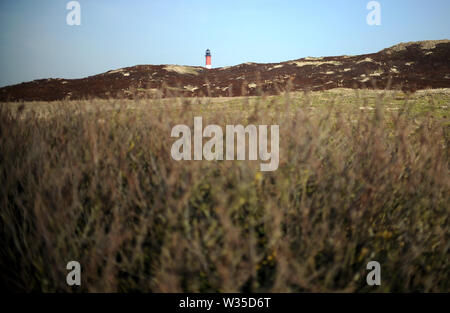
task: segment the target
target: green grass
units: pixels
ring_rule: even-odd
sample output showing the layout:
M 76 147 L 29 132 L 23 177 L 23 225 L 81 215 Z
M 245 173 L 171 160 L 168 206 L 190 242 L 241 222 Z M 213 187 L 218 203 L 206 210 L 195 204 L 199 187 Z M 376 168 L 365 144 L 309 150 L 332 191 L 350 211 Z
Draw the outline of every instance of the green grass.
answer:
M 117 100 L 98 100 L 74 102 L 2 104 L 0 112 L 0 232 L 3 239 L 0 249 L 1 281 L 13 290 L 52 292 L 56 291 L 239 292 L 300 292 L 304 291 L 385 292 L 448 292 L 450 279 L 449 252 L 449 147 L 448 90 L 424 91 L 409 95 L 397 92 L 339 90 L 322 92 L 296 93 L 266 97 Z M 241 161 L 173 161 L 170 155 L 172 126 L 183 123 L 192 126 L 194 116 L 202 115 L 204 124 L 280 124 L 280 166 L 276 172 L 259 172 L 259 162 Z M 66 263 L 72 260 L 80 261 L 82 268 L 82 286 L 76 289 L 66 286 Z M 373 259 L 381 263 L 383 283 L 378 287 L 366 286 L 366 264 Z

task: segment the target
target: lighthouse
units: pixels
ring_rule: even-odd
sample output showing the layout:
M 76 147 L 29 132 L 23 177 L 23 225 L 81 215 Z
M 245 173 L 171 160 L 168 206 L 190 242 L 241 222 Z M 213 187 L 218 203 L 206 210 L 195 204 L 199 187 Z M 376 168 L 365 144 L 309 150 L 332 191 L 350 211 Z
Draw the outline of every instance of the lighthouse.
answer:
M 211 63 L 211 53 L 209 49 L 207 49 L 206 52 L 205 56 L 206 58 L 206 67 L 207 69 L 211 69 L 212 68 Z

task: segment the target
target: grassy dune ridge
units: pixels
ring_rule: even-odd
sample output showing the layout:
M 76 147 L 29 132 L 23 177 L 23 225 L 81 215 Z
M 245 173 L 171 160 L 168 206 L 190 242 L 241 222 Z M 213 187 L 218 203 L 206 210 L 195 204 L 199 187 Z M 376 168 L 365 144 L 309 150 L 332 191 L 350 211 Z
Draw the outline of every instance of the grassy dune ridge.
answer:
M 343 291 L 347 292 L 412 291 L 450 291 L 449 226 L 450 181 L 449 176 L 449 90 L 420 91 L 412 95 L 394 92 L 337 89 L 324 92 L 296 93 L 268 97 L 114 100 L 102 100 L 44 103 L 2 103 L 0 110 L 0 230 L 2 240 L 0 251 L 0 281 L 13 290 L 52 292 L 56 291 L 255 292 Z M 203 116 L 203 124 L 280 125 L 280 165 L 276 172 L 259 172 L 259 161 L 173 161 L 170 155 L 172 127 L 179 123 L 193 127 L 193 116 Z M 66 286 L 66 264 L 72 259 L 82 264 L 82 285 L 78 289 Z M 381 263 L 383 284 L 375 288 L 366 285 L 366 264 L 373 259 Z

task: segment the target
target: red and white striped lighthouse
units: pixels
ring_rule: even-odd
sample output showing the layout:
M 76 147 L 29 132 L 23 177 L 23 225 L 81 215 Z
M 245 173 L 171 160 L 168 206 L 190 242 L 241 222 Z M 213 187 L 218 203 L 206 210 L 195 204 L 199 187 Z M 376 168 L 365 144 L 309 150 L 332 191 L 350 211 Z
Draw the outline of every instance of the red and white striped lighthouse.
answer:
M 207 69 L 211 69 L 212 68 L 211 63 L 211 54 L 209 49 L 206 50 L 206 56 L 205 54 L 206 60 L 206 67 Z

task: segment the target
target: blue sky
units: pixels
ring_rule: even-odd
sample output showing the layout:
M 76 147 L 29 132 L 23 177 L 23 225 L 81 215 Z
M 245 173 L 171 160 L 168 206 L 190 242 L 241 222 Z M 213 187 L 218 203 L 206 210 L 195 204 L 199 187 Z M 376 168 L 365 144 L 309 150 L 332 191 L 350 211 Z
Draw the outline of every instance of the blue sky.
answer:
M 310 56 L 323 56 L 371 53 L 400 42 L 437 39 L 450 39 L 450 0 L 381 0 L 382 26 L 369 26 L 366 22 L 368 0 L 220 0 L 79 0 L 81 7 L 81 26 L 68 26 L 66 22 L 68 0 L 0 0 L 0 86 L 8 85 L 42 78 L 79 78 L 104 72 L 113 69 L 140 64 L 163 64 L 204 65 L 204 51 L 211 48 L 213 68 L 247 62 L 278 62 Z

